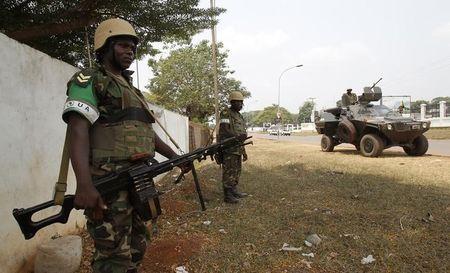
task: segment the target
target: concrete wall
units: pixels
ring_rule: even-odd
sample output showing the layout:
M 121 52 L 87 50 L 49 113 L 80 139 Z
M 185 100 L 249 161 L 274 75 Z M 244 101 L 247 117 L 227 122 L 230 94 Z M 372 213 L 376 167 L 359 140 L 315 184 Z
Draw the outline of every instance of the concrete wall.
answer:
M 12 40 L 0 33 L 0 59 L 3 65 L 0 69 L 0 114 L 2 118 L 0 140 L 0 189 L 0 241 L 2 245 L 0 259 L 0 272 L 17 272 L 30 256 L 35 253 L 37 245 L 56 234 L 66 234 L 75 230 L 76 226 L 83 226 L 85 222 L 84 217 L 80 211 L 72 211 L 68 224 L 55 224 L 39 231 L 33 239 L 25 240 L 12 214 L 14 208 L 26 208 L 47 201 L 51 200 L 53 185 L 57 179 L 66 126 L 61 119 L 62 108 L 66 97 L 65 91 L 66 84 L 71 75 L 77 71 L 75 67 L 54 59 L 43 53 Z M 159 116 L 161 121 L 176 140 L 185 152 L 188 148 L 188 119 L 156 106 L 151 106 Z M 74 193 L 76 184 L 71 168 L 68 179 L 68 193 Z M 158 125 L 154 125 L 156 130 L 163 140 L 167 140 Z M 40 216 L 53 214 L 58 210 L 51 210 Z

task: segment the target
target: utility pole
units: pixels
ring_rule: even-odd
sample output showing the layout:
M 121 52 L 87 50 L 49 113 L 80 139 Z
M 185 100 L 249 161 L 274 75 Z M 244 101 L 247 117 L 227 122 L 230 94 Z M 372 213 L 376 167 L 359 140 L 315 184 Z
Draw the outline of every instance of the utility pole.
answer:
M 212 41 L 212 57 L 213 69 L 214 87 L 214 91 L 215 105 L 214 103 L 215 111 L 215 119 L 216 125 L 215 123 L 214 131 L 217 135 L 219 127 L 219 105 L 218 84 L 217 66 L 216 45 L 216 38 L 215 23 L 213 22 L 212 27 L 211 25 Z M 215 0 L 210 0 L 211 9 L 215 9 Z M 214 21 L 214 17 L 212 17 L 213 21 Z
M 313 121 L 314 123 L 315 117 L 315 109 L 316 109 L 314 101 L 316 98 L 311 97 L 307 99 L 312 101 L 311 102 L 313 106 L 310 117 L 312 123 Z

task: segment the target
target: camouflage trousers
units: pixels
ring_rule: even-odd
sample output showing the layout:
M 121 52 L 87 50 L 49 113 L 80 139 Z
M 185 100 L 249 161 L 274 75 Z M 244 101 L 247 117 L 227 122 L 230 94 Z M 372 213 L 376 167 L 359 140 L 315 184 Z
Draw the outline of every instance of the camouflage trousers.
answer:
M 103 198 L 109 208 L 105 211 L 103 221 L 96 221 L 91 218 L 89 210 L 85 212 L 87 220 L 87 228 L 90 235 L 94 241 L 95 248 L 95 252 L 93 257 L 92 266 L 94 273 L 125 273 L 129 270 L 137 269 L 143 258 L 149 238 L 149 233 L 145 224 L 137 213 L 133 208 L 129 200 L 127 191 L 120 191 L 116 196 L 109 198 Z
M 226 188 L 230 188 L 238 185 L 241 172 L 242 164 L 242 155 L 230 154 L 224 154 L 223 156 L 222 171 L 222 179 L 223 187 Z

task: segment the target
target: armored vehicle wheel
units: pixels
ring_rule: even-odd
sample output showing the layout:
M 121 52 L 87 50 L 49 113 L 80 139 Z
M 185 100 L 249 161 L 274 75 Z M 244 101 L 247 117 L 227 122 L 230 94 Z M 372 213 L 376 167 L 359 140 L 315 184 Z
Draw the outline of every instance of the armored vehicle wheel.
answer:
M 412 148 L 408 147 L 403 147 L 403 149 L 405 152 L 407 154 L 411 156 L 421 156 L 425 154 L 427 152 L 428 148 L 428 142 L 427 138 L 423 135 L 421 135 L 419 136 L 413 140 L 413 146 Z
M 360 150 L 363 156 L 370 157 L 378 157 L 382 152 L 384 148 L 384 145 L 382 140 L 378 135 L 372 134 L 366 134 L 361 138 L 360 145 Z
M 343 142 L 349 143 L 353 143 L 354 142 L 356 138 L 357 132 L 355 127 L 351 121 L 347 119 L 343 119 L 338 125 L 337 131 L 337 135 L 343 140 Z
M 331 136 L 323 135 L 321 139 L 321 148 L 323 152 L 332 152 L 334 149 L 334 140 L 330 137 Z

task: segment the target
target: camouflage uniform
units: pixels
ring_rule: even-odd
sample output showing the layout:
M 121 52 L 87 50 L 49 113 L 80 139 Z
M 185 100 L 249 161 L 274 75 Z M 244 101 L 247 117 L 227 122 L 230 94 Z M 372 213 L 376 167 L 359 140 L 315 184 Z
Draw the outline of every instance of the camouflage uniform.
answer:
M 90 159 L 91 175 L 95 177 L 128 166 L 130 156 L 139 153 L 147 153 L 150 157 L 154 157 L 154 132 L 151 125 L 152 119 L 136 96 L 143 97 L 139 90 L 132 86 L 128 71 L 124 71 L 122 77 L 114 75 L 106 71 L 101 65 L 92 69 L 87 69 L 75 74 L 68 83 L 67 100 L 64 108 L 63 119 L 67 121 L 67 113 L 76 112 L 86 118 L 92 124 L 89 132 L 90 138 Z M 94 241 L 95 249 L 92 265 L 94 272 L 103 273 L 124 273 L 128 270 L 136 270 L 144 255 L 149 238 L 149 234 L 145 225 L 131 204 L 127 191 L 122 191 L 110 196 L 103 197 L 104 201 L 108 208 L 105 212 L 102 222 L 93 220 L 91 210 L 86 210 L 87 226 L 89 232 Z
M 223 168 L 222 175 L 222 182 L 224 188 L 231 188 L 238 185 L 241 172 L 242 164 L 242 156 L 245 152 L 245 148 L 242 146 L 240 146 L 224 151 L 222 167 Z M 244 119 L 240 113 L 230 108 L 221 113 L 220 123 L 230 124 L 230 129 L 234 136 L 238 136 L 242 134 L 246 134 L 246 127 Z M 220 129 L 219 132 L 219 140 L 223 140 L 225 137 Z
M 342 96 L 342 105 L 343 107 L 347 107 L 347 106 L 355 104 L 357 101 L 357 97 L 355 93 L 350 93 L 350 96 L 348 93 L 344 93 Z

